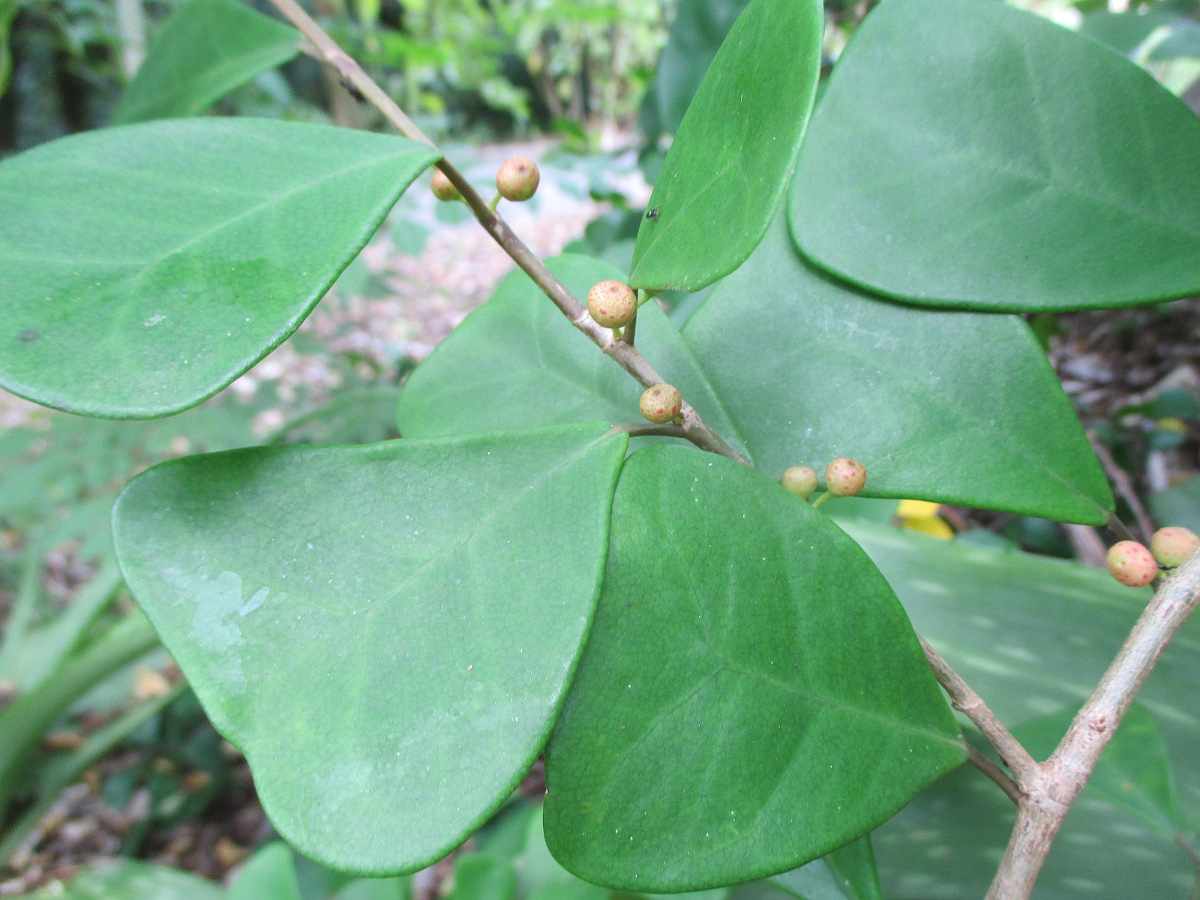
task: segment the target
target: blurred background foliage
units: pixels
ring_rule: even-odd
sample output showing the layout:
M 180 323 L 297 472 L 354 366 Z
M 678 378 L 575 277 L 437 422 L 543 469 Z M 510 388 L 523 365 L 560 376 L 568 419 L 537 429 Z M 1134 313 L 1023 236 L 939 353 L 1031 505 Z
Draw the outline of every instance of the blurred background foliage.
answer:
M 639 127 L 649 140 L 673 132 L 721 39 L 746 0 L 310 0 L 310 9 L 426 129 L 436 134 L 487 140 L 557 133 L 578 149 L 606 145 Z M 0 153 L 18 151 L 65 134 L 108 124 L 122 91 L 137 69 L 151 41 L 184 0 L 0 0 Z M 1017 0 L 1018 4 L 1078 30 L 1142 64 L 1172 90 L 1200 103 L 1200 0 Z M 370 128 L 382 125 L 311 58 L 303 57 L 266 72 L 217 103 L 217 113 L 315 120 Z M 879 0 L 827 0 L 826 64 L 831 67 L 856 25 Z M 249 5 L 272 15 L 268 0 L 252 0 Z

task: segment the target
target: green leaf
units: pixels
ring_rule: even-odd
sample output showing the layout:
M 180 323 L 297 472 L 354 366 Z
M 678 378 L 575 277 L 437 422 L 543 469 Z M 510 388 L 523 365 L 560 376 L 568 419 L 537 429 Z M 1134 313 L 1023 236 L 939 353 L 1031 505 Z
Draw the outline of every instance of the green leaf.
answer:
M 261 848 L 246 862 L 226 895 L 226 900 L 302 900 L 290 849 L 284 843 L 276 841 Z
M 335 448 L 265 448 L 181 459 L 155 467 L 129 483 L 114 511 L 114 541 L 127 582 L 197 693 L 215 726 L 247 755 L 264 806 L 282 835 L 301 852 L 333 868 L 373 875 L 415 870 L 440 859 L 487 819 L 519 781 L 546 739 L 589 624 L 604 563 L 611 495 L 628 440 L 598 424 L 537 431 Z
M 772 877 L 770 882 L 799 900 L 883 900 L 876 871 L 874 855 L 868 834 L 798 869 Z
M 301 37 L 295 29 L 259 13 L 238 0 L 186 0 L 163 24 L 133 80 L 129 83 L 113 111 L 113 124 L 126 124 L 154 119 L 195 116 L 236 87 L 249 82 L 257 75 L 291 59 L 297 54 Z
M 714 282 L 740 265 L 761 239 L 781 201 L 792 172 L 813 103 L 820 66 L 823 14 L 819 0 L 753 0 L 735 23 L 704 78 L 678 130 L 648 205 L 657 216 L 643 219 L 636 244 L 630 283 L 640 288 L 696 290 Z
M 734 418 L 760 472 L 775 479 L 790 465 L 809 465 L 821 472 L 834 457 L 854 456 L 869 470 L 865 495 L 932 500 L 1101 525 L 1113 503 L 1108 485 L 1065 394 L 1029 328 L 1017 317 L 923 310 L 882 302 L 822 277 L 802 262 L 788 239 L 781 217 L 747 264 L 723 282 L 686 324 L 684 334 Z
M 1159 28 L 1170 26 L 1177 19 L 1172 14 L 1158 11 L 1139 9 L 1122 13 L 1106 12 L 1096 12 L 1085 16 L 1079 26 L 1079 33 L 1107 46 L 1123 55 L 1132 56 L 1149 36 Z
M 969 0 L 894 0 L 871 12 L 838 64 L 812 123 L 789 201 L 792 229 L 800 248 L 821 266 L 880 293 L 923 304 L 1014 311 L 1067 310 L 1148 303 L 1200 292 L 1200 119 L 1142 69 L 1090 40 L 1007 4 Z
M 547 751 L 546 841 L 559 861 L 585 880 L 637 892 L 699 890 L 782 872 L 830 851 L 883 822 L 933 779 L 964 760 L 955 725 L 899 603 L 864 554 L 827 517 L 744 466 L 682 447 L 654 447 L 631 456 L 622 473 L 614 503 L 609 564 L 591 638 Z
M 398 196 L 437 154 L 411 140 L 320 126 L 257 120 L 206 119 L 167 121 L 84 133 L 41 146 L 0 163 L 0 268 L 5 274 L 5 289 L 0 299 L 0 385 L 35 402 L 87 415 L 140 418 L 166 415 L 200 403 L 252 366 L 296 328 L 382 220 Z
M 65 889 L 54 884 L 31 896 L 39 900 L 129 900 L 196 900 L 219 900 L 226 895 L 220 886 L 194 875 L 163 866 L 129 860 L 113 861 L 109 860 L 93 864 L 92 868 L 72 881 Z
M 1200 476 L 1193 476 L 1185 481 L 1156 492 L 1149 497 L 1151 509 L 1158 523 L 1164 526 L 1183 526 L 1200 533 Z
M 514 900 L 517 890 L 517 875 L 510 860 L 486 853 L 473 852 L 457 857 L 455 861 L 453 888 L 447 900 Z
M 1170 839 L 1185 830 L 1173 791 L 1171 766 L 1161 731 L 1153 713 L 1139 703 L 1134 703 L 1127 711 L 1118 729 L 1105 748 L 1085 787 L 1093 795 L 1126 811 Z M 1065 734 L 1076 713 L 1076 708 L 1069 708 L 1024 724 L 1013 733 L 1036 759 L 1047 759 Z
M 919 632 L 945 657 L 1010 728 L 1065 708 L 1076 709 L 1091 692 L 1144 606 L 1150 590 L 1133 590 L 1117 584 L 1105 572 L 1062 561 L 946 541 L 933 541 L 895 529 L 855 522 L 843 526 L 868 553 L 894 587 Z M 886 897 L 916 896 L 947 900 L 984 895 L 1006 843 L 1014 809 L 1010 801 L 980 774 L 955 773 L 937 784 L 872 836 Z M 1048 898 L 1185 897 L 1196 870 L 1173 840 L 1085 793 L 1076 802 L 1038 884 Z M 1194 698 L 1200 693 L 1200 671 L 1194 663 L 1200 648 L 1200 620 L 1191 619 L 1168 647 L 1138 698 L 1157 718 L 1172 766 L 1179 810 L 1191 832 L 1200 824 L 1200 722 Z
M 680 0 L 659 60 L 651 92 L 656 105 L 661 129 L 669 134 L 677 131 L 693 98 L 722 43 L 736 20 L 750 0 Z
M 571 324 L 524 273 L 514 272 L 502 282 L 490 300 L 464 320 L 412 374 L 401 395 L 397 418 L 402 434 L 419 437 L 498 429 L 518 429 L 575 421 L 642 422 L 637 404 L 642 390 L 633 379 Z M 639 310 L 636 337 L 638 347 L 664 373 L 715 430 L 739 450 L 739 440 L 695 357 L 656 303 L 647 303 Z M 611 265 L 586 257 L 565 255 L 548 261 L 549 269 L 577 296 L 584 296 L 594 283 L 623 277 Z
M 9 42 L 10 27 L 17 11 L 17 5 L 16 0 L 0 0 L 0 97 L 6 92 L 11 72 L 12 57 Z

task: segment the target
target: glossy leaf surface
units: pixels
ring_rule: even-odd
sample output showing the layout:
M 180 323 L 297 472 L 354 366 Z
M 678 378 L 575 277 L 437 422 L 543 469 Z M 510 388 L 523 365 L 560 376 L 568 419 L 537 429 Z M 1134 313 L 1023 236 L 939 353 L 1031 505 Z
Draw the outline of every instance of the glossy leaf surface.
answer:
M 857 547 L 822 514 L 746 467 L 686 448 L 656 446 L 633 455 L 623 469 L 614 504 L 609 564 L 591 638 L 547 751 L 546 836 L 552 852 L 568 869 L 586 880 L 628 890 L 700 890 L 785 871 L 828 852 L 887 819 L 925 785 L 963 760 L 954 722 L 891 589 Z
M 1067 562 L 922 537 L 897 529 L 850 521 L 843 526 L 869 554 L 894 587 L 918 630 L 987 701 L 1006 726 L 1015 727 L 1052 713 L 1077 709 L 1105 670 L 1149 596 L 1149 589 L 1126 589 L 1103 572 Z M 935 785 L 872 835 L 885 895 L 950 900 L 984 895 L 1007 841 L 1015 809 L 987 778 L 965 767 Z M 1102 896 L 1185 897 L 1196 874 L 1191 862 L 1173 840 L 1086 791 L 1075 804 L 1050 855 L 1035 896 L 1080 900 Z M 1193 832 L 1200 823 L 1200 720 L 1194 698 L 1200 690 L 1200 672 L 1194 664 L 1200 649 L 1200 621 L 1192 619 L 1168 647 L 1138 698 L 1159 722 L 1173 772 L 1177 802 L 1185 823 Z
M 647 207 L 658 215 L 641 221 L 629 283 L 639 288 L 697 290 L 728 274 L 744 261 L 765 233 L 790 179 L 814 98 L 819 71 L 823 22 L 822 4 L 816 0 L 753 0 L 737 20 L 707 72 L 677 132 Z
M 149 52 L 113 110 L 113 124 L 127 124 L 154 119 L 197 115 L 230 91 L 246 83 L 260 73 L 296 56 L 301 38 L 299 32 L 284 23 L 265 16 L 239 0 L 188 0 L 167 19 L 151 44 Z
M 830 460 L 847 455 L 859 459 L 869 470 L 865 495 L 929 500 L 1022 512 L 1043 517 L 1100 524 L 1112 502 L 1107 483 L 1066 396 L 1028 327 L 1016 317 L 923 310 L 880 301 L 822 277 L 799 258 L 785 233 L 781 216 L 750 261 L 721 284 L 687 323 L 683 333 L 733 417 L 759 471 L 775 479 L 790 465 L 810 465 L 821 473 Z
M 517 784 L 548 735 L 590 620 L 604 563 L 611 495 L 627 441 L 599 424 L 508 434 L 331 448 L 267 448 L 187 458 L 157 466 L 130 482 L 115 508 L 114 540 L 126 579 L 220 731 L 246 753 L 269 816 L 288 842 L 331 867 L 368 874 L 414 870 L 441 858 L 479 826 Z
M 525 274 L 515 271 L 503 281 L 492 297 L 448 336 L 406 382 L 398 407 L 398 426 L 405 436 L 420 437 L 495 429 L 526 428 L 575 421 L 642 422 L 637 403 L 643 389 L 568 321 Z M 699 364 L 663 311 L 653 302 L 639 309 L 636 340 L 644 355 L 666 374 L 715 430 L 736 446 L 741 446 L 727 414 L 716 397 Z M 584 297 L 595 282 L 623 277 L 611 265 L 588 257 L 565 255 L 548 261 L 549 269 L 577 296 Z
M 88 415 L 137 418 L 165 415 L 195 405 L 232 381 L 283 340 L 298 326 L 343 268 L 357 254 L 403 190 L 437 155 L 427 147 L 405 139 L 321 126 L 248 119 L 173 120 L 84 133 L 43 145 L 0 163 L 0 268 L 6 287 L 0 299 L 0 385 L 38 403 Z
M 790 200 L 791 227 L 802 250 L 826 269 L 884 294 L 921 303 L 1012 311 L 1057 310 L 1119 306 L 1164 300 L 1200 292 L 1200 119 L 1145 71 L 1092 41 L 1009 5 L 978 0 L 897 0 L 872 11 L 839 61 L 806 140 Z

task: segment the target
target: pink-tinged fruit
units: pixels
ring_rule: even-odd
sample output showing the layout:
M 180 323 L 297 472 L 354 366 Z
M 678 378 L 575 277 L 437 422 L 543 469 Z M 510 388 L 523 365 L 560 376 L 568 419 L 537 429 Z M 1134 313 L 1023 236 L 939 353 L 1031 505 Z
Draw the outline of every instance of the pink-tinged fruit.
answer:
M 680 392 L 669 384 L 661 383 L 648 388 L 643 394 L 640 401 L 640 410 L 643 416 L 649 421 L 656 424 L 664 424 L 672 421 L 679 416 L 682 402 Z
M 807 499 L 816 489 L 818 482 L 817 473 L 809 466 L 793 466 L 785 470 L 781 478 L 781 484 L 790 492 L 802 499 Z
M 838 458 L 829 463 L 826 469 L 825 478 L 827 490 L 834 496 L 841 497 L 854 496 L 863 490 L 867 480 L 867 472 L 865 466 L 854 458 Z
M 437 199 L 446 202 L 462 199 L 458 190 L 451 182 L 447 176 L 439 169 L 434 169 L 431 184 L 431 189 Z
M 597 283 L 590 290 L 587 297 L 587 307 L 592 319 L 600 325 L 610 328 L 621 328 L 628 324 L 636 314 L 638 307 L 636 294 L 631 288 L 621 282 L 609 280 Z
M 1185 562 L 1200 545 L 1200 536 L 1188 528 L 1173 526 L 1159 529 L 1151 536 L 1150 551 L 1160 565 L 1174 567 Z
M 501 196 L 510 201 L 526 201 L 534 195 L 540 182 L 540 172 L 535 162 L 527 156 L 514 156 L 505 161 L 500 168 L 496 177 L 497 189 Z
M 1109 572 L 1118 582 L 1131 587 L 1140 587 L 1151 583 L 1158 574 L 1158 564 L 1148 548 L 1136 541 L 1121 541 L 1111 547 L 1108 551 L 1106 559 Z

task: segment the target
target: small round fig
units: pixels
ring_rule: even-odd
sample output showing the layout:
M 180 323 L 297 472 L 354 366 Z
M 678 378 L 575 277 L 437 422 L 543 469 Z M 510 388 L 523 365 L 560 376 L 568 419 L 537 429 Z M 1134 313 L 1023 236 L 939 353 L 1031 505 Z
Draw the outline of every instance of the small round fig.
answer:
M 432 176 L 431 185 L 431 189 L 437 199 L 446 202 L 453 201 L 461 199 L 461 194 L 441 169 L 435 169 Z
M 807 499 L 816 489 L 818 482 L 817 473 L 809 466 L 793 466 L 785 470 L 781 478 L 781 484 L 789 491 L 801 499 Z
M 640 410 L 643 416 L 649 421 L 656 424 L 662 424 L 670 422 L 679 416 L 681 408 L 681 396 L 679 391 L 669 384 L 661 383 L 652 386 L 645 391 L 640 400 Z
M 597 283 L 590 290 L 587 296 L 587 307 L 592 319 L 602 326 L 612 328 L 621 328 L 628 324 L 636 314 L 638 307 L 636 294 L 631 288 L 621 282 L 609 280 Z
M 855 459 L 843 457 L 834 460 L 828 464 L 825 474 L 826 487 L 831 495 L 841 497 L 855 496 L 864 488 L 867 480 L 867 472 L 865 466 Z
M 1188 528 L 1172 526 L 1159 529 L 1151 536 L 1150 551 L 1161 566 L 1174 567 L 1183 563 L 1200 545 L 1200 536 Z
M 1126 540 L 1116 543 L 1108 550 L 1106 558 L 1108 570 L 1117 581 L 1125 585 L 1136 587 L 1149 584 L 1158 575 L 1158 565 L 1150 550 L 1138 542 Z
M 501 196 L 511 201 L 525 201 L 531 198 L 537 190 L 540 180 L 540 172 L 535 162 L 527 156 L 514 156 L 505 161 L 500 168 L 496 177 L 497 189 Z

